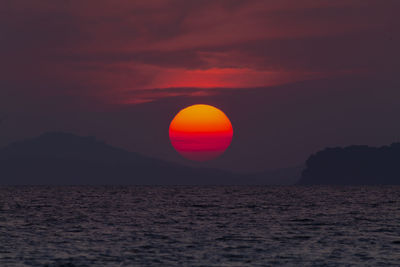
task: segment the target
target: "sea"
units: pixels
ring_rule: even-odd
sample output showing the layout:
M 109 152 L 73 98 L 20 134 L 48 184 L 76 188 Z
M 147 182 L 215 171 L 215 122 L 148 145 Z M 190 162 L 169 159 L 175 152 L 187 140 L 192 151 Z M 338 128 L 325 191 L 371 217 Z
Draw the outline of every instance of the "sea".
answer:
M 314 186 L 122 186 L 18 186 L 14 187 L 0 187 L 0 266 L 276 266 L 400 266 L 400 187 L 387 186 L 343 187 Z

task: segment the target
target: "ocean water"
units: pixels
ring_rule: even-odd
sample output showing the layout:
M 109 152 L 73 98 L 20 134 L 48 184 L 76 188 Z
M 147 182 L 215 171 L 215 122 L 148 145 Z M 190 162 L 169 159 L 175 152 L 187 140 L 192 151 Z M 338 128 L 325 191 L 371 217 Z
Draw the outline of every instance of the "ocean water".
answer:
M 222 186 L 198 187 L 181 186 L 159 187 L 26 187 L 0 187 L 0 266 L 244 266 L 266 266 L 275 265 L 298 266 L 321 266 L 354 265 L 365 266 L 400 265 L 400 187 L 226 187 Z

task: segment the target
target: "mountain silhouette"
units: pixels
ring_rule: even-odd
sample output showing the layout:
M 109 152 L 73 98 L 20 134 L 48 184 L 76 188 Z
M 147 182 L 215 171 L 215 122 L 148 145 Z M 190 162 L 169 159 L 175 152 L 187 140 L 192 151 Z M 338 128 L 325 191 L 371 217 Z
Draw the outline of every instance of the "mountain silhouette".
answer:
M 92 137 L 83 137 L 68 133 L 54 132 L 44 134 L 38 137 L 10 144 L 0 150 L 0 184 L 7 185 L 118 185 L 212 185 L 217 184 L 225 185 L 246 184 L 279 184 L 281 179 L 283 184 L 291 182 L 295 176 L 292 169 L 288 172 L 291 176 L 285 180 L 285 171 L 277 172 L 269 172 L 253 174 L 236 174 L 222 170 L 202 168 L 195 168 L 148 157 L 111 146 Z
M 366 146 L 351 146 L 343 148 L 328 148 L 313 155 L 307 160 L 305 169 L 302 173 L 301 178 L 298 183 L 304 185 L 396 185 L 400 184 L 400 143 L 393 143 L 392 145 L 380 147 L 379 148 Z

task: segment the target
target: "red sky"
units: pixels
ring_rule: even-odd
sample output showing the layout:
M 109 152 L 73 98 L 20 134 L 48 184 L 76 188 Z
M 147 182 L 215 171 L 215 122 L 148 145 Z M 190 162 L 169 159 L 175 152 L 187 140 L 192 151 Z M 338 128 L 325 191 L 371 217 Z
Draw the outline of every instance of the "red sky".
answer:
M 88 113 L 130 109 L 139 104 L 154 102 L 153 115 L 163 109 L 156 103 L 184 97 L 185 101 L 176 103 L 171 112 L 186 104 L 206 100 L 238 113 L 239 107 L 230 100 L 242 92 L 259 92 L 252 98 L 245 98 L 249 102 L 262 100 L 263 112 L 269 109 L 266 97 L 273 99 L 278 98 L 282 107 L 297 93 L 290 93 L 281 99 L 282 87 L 300 81 L 330 81 L 320 85 L 351 99 L 357 107 L 356 95 L 366 89 L 365 97 L 372 97 L 365 102 L 376 99 L 376 94 L 393 99 L 399 96 L 398 90 L 399 50 L 400 2 L 396 0 L 374 1 L 365 0 L 327 1 L 290 0 L 270 1 L 235 0 L 217 1 L 165 1 L 155 0 L 137 1 L 121 0 L 55 1 L 5 0 L 0 5 L 0 50 L 2 54 L 0 65 L 0 113 L 11 114 L 18 126 L 4 125 L 2 143 L 32 133 L 56 129 L 92 133 L 113 140 L 123 140 L 119 144 L 151 155 L 173 157 L 162 149 L 145 142 L 146 137 L 138 135 L 135 141 L 118 137 L 112 130 L 91 121 L 77 123 L 69 113 L 80 112 L 81 117 Z M 317 147 L 335 143 L 332 139 L 336 133 L 327 133 L 326 138 L 314 143 L 310 140 L 297 158 L 299 162 Z M 259 151 L 254 152 L 254 158 L 261 155 L 268 147 L 264 140 L 268 131 L 254 123 L 252 131 L 261 133 L 252 137 L 260 142 Z M 318 91 L 298 85 L 299 98 L 310 95 L 310 99 L 317 98 Z M 347 85 L 333 88 L 336 81 L 357 80 L 357 89 Z M 299 123 L 279 114 L 278 106 L 274 112 L 280 121 L 291 125 Z M 370 143 L 389 142 L 374 131 L 374 137 L 364 139 Z M 354 142 L 351 136 L 366 133 L 360 130 L 348 135 L 340 144 Z M 247 109 L 242 111 L 243 115 L 263 121 Z M 287 161 L 282 160 L 272 166 L 295 164 L 295 159 Z M 29 117 L 41 118 L 39 123 L 31 125 Z M 385 122 L 388 114 L 373 113 Z M 380 112 L 385 112 L 388 108 L 385 103 L 380 103 Z M 321 105 L 316 101 L 309 104 L 316 109 Z M 162 120 L 158 117 L 152 117 L 154 124 Z M 364 120 L 361 112 L 356 121 Z M 61 123 L 55 117 L 65 116 Z M 371 89 L 372 84 L 382 85 Z
M 339 75 L 344 73 L 380 71 L 393 68 L 398 58 L 392 55 L 397 52 L 399 22 L 395 7 L 399 7 L 398 1 L 212 1 L 160 1 L 156 0 L 136 1 L 119 0 L 113 1 L 45 1 L 14 0 L 4 2 L 1 15 L 2 33 L 2 49 L 5 54 L 7 66 L 3 71 L 6 80 L 21 82 L 20 76 L 24 76 L 23 83 L 49 83 L 51 88 L 61 84 L 77 88 L 79 94 L 104 98 L 105 102 L 119 100 L 125 103 L 136 103 L 150 98 L 148 93 L 142 91 L 132 94 L 136 90 L 172 87 L 198 87 L 202 88 L 219 87 L 243 88 L 267 86 L 295 81 Z M 126 92 L 130 93 L 129 99 L 119 99 Z M 75 94 L 74 89 L 67 89 L 66 94 Z M 164 96 L 158 93 L 154 98 Z

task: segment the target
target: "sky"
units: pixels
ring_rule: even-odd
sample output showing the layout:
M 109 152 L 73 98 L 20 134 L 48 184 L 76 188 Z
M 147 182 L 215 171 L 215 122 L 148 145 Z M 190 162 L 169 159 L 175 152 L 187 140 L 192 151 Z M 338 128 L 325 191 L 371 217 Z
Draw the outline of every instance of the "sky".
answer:
M 344 146 L 353 144 L 384 145 L 400 140 L 400 51 L 400 2 L 396 0 L 360 0 L 332 1 L 286 0 L 274 1 L 230 0 L 222 1 L 152 0 L 140 1 L 118 0 L 57 1 L 3 0 L 0 7 L 0 119 L 0 146 L 48 131 L 62 131 L 85 135 L 94 135 L 110 144 L 147 155 L 185 164 L 248 172 L 302 165 L 309 155 L 327 146 Z M 171 146 L 168 135 L 168 126 L 176 113 L 186 106 L 197 103 L 214 105 L 223 110 L 232 122 L 234 133 L 232 144 L 220 158 L 206 163 L 193 163 L 182 158 Z

